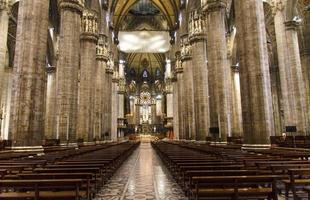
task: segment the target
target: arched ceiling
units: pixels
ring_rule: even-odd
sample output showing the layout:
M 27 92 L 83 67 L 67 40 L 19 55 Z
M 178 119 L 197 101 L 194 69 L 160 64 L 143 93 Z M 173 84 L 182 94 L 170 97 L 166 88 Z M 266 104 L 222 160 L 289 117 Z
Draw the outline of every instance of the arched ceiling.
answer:
M 180 6 L 180 0 L 150 0 L 161 12 L 166 18 L 166 19 L 171 30 L 175 29 L 177 23 Z M 125 0 L 127 1 L 121 0 L 114 0 L 112 4 L 111 10 L 113 14 L 113 25 L 116 30 L 117 30 L 125 16 L 126 16 L 133 5 L 134 5 L 141 0 Z

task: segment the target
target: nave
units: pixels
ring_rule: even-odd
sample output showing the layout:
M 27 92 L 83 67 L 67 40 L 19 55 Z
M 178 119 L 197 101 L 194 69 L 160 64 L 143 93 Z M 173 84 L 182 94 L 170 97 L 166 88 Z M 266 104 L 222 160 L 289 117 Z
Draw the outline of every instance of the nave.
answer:
M 95 199 L 96 200 L 107 200 L 112 199 L 127 200 L 139 200 L 141 199 L 150 200 L 154 199 L 159 200 L 167 200 L 188 199 L 183 194 L 182 190 L 176 183 L 165 166 L 164 166 L 162 162 L 149 142 L 143 142 L 140 146 L 128 159 L 99 193 Z

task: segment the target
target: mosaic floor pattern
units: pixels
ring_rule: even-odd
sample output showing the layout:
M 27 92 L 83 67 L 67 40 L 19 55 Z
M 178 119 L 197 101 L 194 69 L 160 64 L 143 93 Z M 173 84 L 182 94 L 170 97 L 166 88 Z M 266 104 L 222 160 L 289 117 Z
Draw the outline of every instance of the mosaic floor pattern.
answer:
M 103 187 L 94 200 L 150 200 L 154 199 L 159 200 L 184 200 L 188 199 L 184 195 L 181 189 L 173 179 L 155 152 L 152 148 L 150 143 L 141 143 L 141 145 L 121 167 L 115 174 L 107 184 Z

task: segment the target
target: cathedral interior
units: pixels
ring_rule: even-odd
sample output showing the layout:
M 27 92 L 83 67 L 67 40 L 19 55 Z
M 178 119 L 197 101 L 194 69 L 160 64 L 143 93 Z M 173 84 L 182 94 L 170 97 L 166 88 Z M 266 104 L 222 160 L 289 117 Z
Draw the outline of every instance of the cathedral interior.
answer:
M 121 199 L 310 199 L 310 0 L 0 0 L 0 200 L 35 199 L 49 200 L 92 199 L 98 200 Z

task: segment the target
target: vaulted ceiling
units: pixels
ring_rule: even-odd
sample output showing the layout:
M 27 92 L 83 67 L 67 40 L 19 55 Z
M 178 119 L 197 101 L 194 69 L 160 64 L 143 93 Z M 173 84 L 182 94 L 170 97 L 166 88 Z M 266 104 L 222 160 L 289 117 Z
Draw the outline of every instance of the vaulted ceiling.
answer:
M 177 23 L 180 6 L 180 0 L 148 0 L 152 2 L 154 6 L 160 10 L 162 15 L 165 17 L 168 23 L 170 30 L 176 29 L 175 28 Z M 112 5 L 111 10 L 113 14 L 113 25 L 116 30 L 118 30 L 121 23 L 124 19 L 124 18 L 128 13 L 133 6 L 140 1 L 144 1 L 142 0 L 125 0 L 127 1 L 121 0 L 116 0 L 112 2 Z

